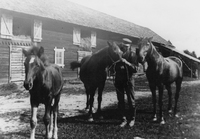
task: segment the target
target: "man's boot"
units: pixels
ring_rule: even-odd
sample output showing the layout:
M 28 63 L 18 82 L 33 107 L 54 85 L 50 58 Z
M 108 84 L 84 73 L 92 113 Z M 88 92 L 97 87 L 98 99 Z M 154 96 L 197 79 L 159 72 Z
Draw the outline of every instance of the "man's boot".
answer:
M 122 118 L 122 124 L 121 122 L 120 127 L 125 127 L 126 123 L 127 125 L 127 120 L 125 116 Z

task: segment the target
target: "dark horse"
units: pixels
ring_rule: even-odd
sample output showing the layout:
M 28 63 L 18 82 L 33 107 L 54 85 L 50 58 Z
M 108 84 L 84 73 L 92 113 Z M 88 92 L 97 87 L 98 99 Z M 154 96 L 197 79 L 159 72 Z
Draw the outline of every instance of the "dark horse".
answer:
M 172 56 L 164 58 L 163 56 L 158 53 L 151 41 L 153 37 L 149 38 L 141 38 L 138 44 L 138 52 L 137 52 L 139 60 L 143 64 L 145 60 L 148 64 L 148 67 L 146 71 L 146 75 L 148 80 L 150 89 L 152 93 L 153 106 L 154 108 L 153 112 L 154 116 L 153 120 L 155 121 L 157 120 L 156 111 L 156 87 L 158 87 L 159 93 L 159 101 L 160 113 L 159 111 L 161 124 L 165 124 L 165 121 L 163 117 L 162 109 L 163 101 L 162 103 L 163 94 L 163 90 L 164 86 L 165 86 L 168 92 L 169 97 L 168 104 L 168 111 L 171 115 L 172 111 L 172 96 L 171 85 L 174 81 L 176 84 L 175 102 L 174 111 L 174 116 L 179 116 L 177 115 L 176 115 L 177 109 L 177 105 L 183 77 L 182 62 L 179 58 Z
M 49 139 L 53 137 L 54 139 L 58 139 L 57 132 L 57 124 L 58 104 L 60 99 L 61 91 L 63 86 L 63 82 L 62 75 L 60 68 L 56 65 L 52 64 L 49 63 L 45 55 L 44 54 L 44 48 L 42 47 L 33 47 L 27 51 L 23 49 L 23 54 L 24 54 L 26 58 L 24 63 L 25 69 L 25 77 L 24 86 L 27 91 L 28 89 L 30 94 L 31 112 L 31 120 L 30 118 L 31 133 L 30 137 L 31 139 L 35 139 L 35 131 L 37 124 L 37 110 L 40 103 L 43 103 L 45 106 L 45 114 L 43 119 L 46 129 L 46 134 L 45 138 Z
M 98 107 L 97 112 L 100 116 L 101 118 L 101 109 L 102 93 L 104 88 L 107 75 L 106 70 L 107 67 L 112 65 L 115 62 L 121 59 L 122 52 L 116 44 L 114 41 L 112 45 L 109 41 L 108 43 L 108 47 L 106 47 L 98 51 L 91 56 L 87 56 L 82 59 L 81 62 L 75 61 L 71 62 L 71 69 L 73 70 L 76 68 L 80 67 L 80 78 L 84 85 L 86 91 L 87 99 L 86 105 L 87 109 L 89 106 L 89 121 L 93 121 L 92 111 L 94 99 L 95 92 L 98 87 Z

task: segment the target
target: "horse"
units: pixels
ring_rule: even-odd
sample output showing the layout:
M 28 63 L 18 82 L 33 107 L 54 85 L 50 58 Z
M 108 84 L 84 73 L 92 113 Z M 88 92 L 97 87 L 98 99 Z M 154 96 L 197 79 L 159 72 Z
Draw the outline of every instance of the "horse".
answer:
M 89 116 L 88 121 L 92 122 L 93 120 L 94 122 L 92 109 L 93 107 L 94 97 L 96 89 L 98 88 L 98 105 L 97 114 L 98 114 L 100 118 L 104 118 L 101 115 L 101 109 L 102 93 L 104 88 L 107 75 L 106 68 L 110 66 L 117 61 L 121 59 L 122 53 L 117 44 L 114 42 L 111 44 L 110 42 L 106 42 L 108 43 L 108 46 L 101 49 L 94 53 L 93 55 L 84 57 L 81 61 L 82 62 L 76 61 L 74 61 L 70 63 L 70 66 L 73 71 L 76 68 L 80 67 L 80 78 L 84 85 L 86 92 L 87 97 L 86 108 L 90 107 L 89 108 Z
M 148 80 L 150 89 L 152 93 L 153 108 L 153 112 L 154 116 L 153 117 L 153 121 L 157 121 L 156 110 L 156 87 L 158 87 L 159 93 L 159 101 L 160 113 L 159 111 L 160 119 L 160 124 L 165 124 L 165 121 L 163 117 L 162 108 L 163 104 L 162 100 L 163 96 L 163 92 L 164 86 L 165 86 L 168 92 L 169 99 L 168 100 L 168 110 L 169 114 L 173 114 L 172 107 L 172 96 L 171 85 L 174 81 L 176 85 L 174 112 L 173 116 L 178 117 L 177 112 L 177 105 L 181 88 L 181 86 L 183 78 L 183 66 L 182 61 L 178 58 L 174 56 L 164 57 L 160 54 L 158 52 L 152 42 L 153 37 L 149 37 L 151 38 L 140 38 L 139 42 L 138 43 L 138 49 L 137 53 L 138 57 L 140 63 L 144 63 L 145 61 L 149 64 L 148 65 L 146 72 L 146 76 Z
M 24 85 L 25 89 L 29 91 L 30 95 L 31 113 L 31 117 L 30 121 L 31 131 L 30 139 L 35 139 L 35 131 L 37 124 L 37 110 L 40 103 L 44 104 L 45 106 L 45 112 L 43 120 L 46 128 L 46 133 L 45 138 L 49 139 L 53 137 L 54 139 L 58 139 L 57 133 L 58 129 L 57 127 L 58 105 L 60 98 L 61 92 L 63 85 L 63 81 L 61 69 L 57 65 L 51 64 L 48 61 L 47 57 L 44 53 L 44 48 L 42 47 L 43 46 L 39 47 L 34 46 L 28 50 L 22 50 L 24 55 L 26 58 L 24 63 L 25 69 L 25 78 Z

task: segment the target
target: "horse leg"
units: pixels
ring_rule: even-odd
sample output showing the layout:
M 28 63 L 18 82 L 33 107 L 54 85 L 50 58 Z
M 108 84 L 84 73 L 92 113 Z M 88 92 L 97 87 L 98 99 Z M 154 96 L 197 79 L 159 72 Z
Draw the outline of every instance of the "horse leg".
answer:
M 31 131 L 30 139 L 35 139 L 35 131 L 37 124 L 37 114 L 38 106 L 31 105 L 31 117 L 30 121 Z
M 172 96 L 171 85 L 169 84 L 165 86 L 167 87 L 166 88 L 168 92 L 168 112 L 171 116 L 172 112 Z
M 178 117 L 177 112 L 177 105 L 179 97 L 179 95 L 181 88 L 182 79 L 178 80 L 176 82 L 176 88 L 175 101 L 174 112 L 174 116 L 177 117 Z
M 60 100 L 60 94 L 57 96 L 56 96 L 53 107 L 53 118 L 54 116 L 53 123 L 53 139 L 58 139 L 58 138 L 57 131 L 58 133 L 57 123 L 58 111 L 59 107 L 58 104 Z
M 153 84 L 149 84 L 150 89 L 152 93 L 152 97 L 153 107 L 153 121 L 157 121 L 156 108 L 156 85 Z
M 94 121 L 93 116 L 93 112 L 92 108 L 93 108 L 94 97 L 96 88 L 92 88 L 91 90 L 90 88 L 90 103 L 89 112 L 89 116 L 88 121 L 90 122 Z
M 98 90 L 98 107 L 97 111 L 99 118 L 99 119 L 103 119 L 101 108 L 102 97 L 102 93 L 105 85 L 105 82 L 103 82 L 99 85 Z
M 46 130 L 46 134 L 45 138 L 48 139 L 50 139 L 52 136 L 52 128 L 53 130 L 52 126 L 52 122 L 53 120 L 52 115 L 53 117 L 52 112 L 52 108 L 51 103 L 52 105 L 52 99 L 50 100 L 48 100 L 45 105 L 45 114 L 43 119 L 45 126 Z
M 163 117 L 162 107 L 163 103 L 162 101 L 163 97 L 163 85 L 159 85 L 158 90 L 159 88 L 159 105 L 160 109 L 159 113 L 160 117 L 160 122 L 161 120 L 160 124 L 165 124 L 165 121 Z
M 89 98 L 90 98 L 89 94 L 89 90 L 85 84 L 86 97 L 86 108 L 84 109 L 89 110 Z

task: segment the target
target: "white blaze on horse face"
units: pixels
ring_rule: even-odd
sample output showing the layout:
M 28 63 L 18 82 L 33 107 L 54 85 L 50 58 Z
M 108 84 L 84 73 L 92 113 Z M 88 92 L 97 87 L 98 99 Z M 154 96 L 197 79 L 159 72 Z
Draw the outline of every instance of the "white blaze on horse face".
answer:
M 29 64 L 33 63 L 35 59 L 35 57 L 32 57 L 29 62 Z

